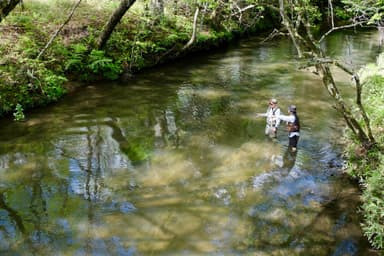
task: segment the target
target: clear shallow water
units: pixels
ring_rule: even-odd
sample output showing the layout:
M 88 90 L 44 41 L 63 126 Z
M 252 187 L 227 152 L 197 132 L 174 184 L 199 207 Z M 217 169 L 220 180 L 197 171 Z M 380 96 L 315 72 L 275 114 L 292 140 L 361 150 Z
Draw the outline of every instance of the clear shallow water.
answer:
M 0 127 L 0 252 L 5 255 L 374 255 L 361 232 L 357 210 L 359 193 L 355 185 L 340 175 L 342 164 L 337 141 L 343 129 L 342 121 L 332 108 L 332 102 L 316 76 L 305 70 L 297 70 L 301 63 L 292 58 L 293 50 L 287 40 L 277 40 L 260 46 L 257 37 L 221 51 L 199 55 L 137 75 L 133 80 L 123 83 L 91 84 L 82 90 L 70 95 L 58 104 L 29 113 L 27 121 L 19 123 L 2 120 Z M 287 133 L 281 128 L 277 141 L 268 140 L 263 133 L 265 120 L 255 117 L 256 112 L 264 112 L 270 96 L 278 98 L 283 113 L 289 104 L 296 104 L 302 121 L 302 131 L 297 156 L 286 153 Z M 357 35 L 340 33 L 329 40 L 326 46 L 330 53 L 356 67 L 368 62 L 373 62 L 377 53 L 376 34 L 367 32 Z M 350 91 L 348 78 L 339 72 L 337 77 L 346 92 Z

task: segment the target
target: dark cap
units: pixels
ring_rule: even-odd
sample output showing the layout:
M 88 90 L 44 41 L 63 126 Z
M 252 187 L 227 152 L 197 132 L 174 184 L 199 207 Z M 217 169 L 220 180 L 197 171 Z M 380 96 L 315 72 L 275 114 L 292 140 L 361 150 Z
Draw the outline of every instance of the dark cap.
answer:
M 296 106 L 294 105 L 290 105 L 288 109 L 289 112 L 296 113 Z

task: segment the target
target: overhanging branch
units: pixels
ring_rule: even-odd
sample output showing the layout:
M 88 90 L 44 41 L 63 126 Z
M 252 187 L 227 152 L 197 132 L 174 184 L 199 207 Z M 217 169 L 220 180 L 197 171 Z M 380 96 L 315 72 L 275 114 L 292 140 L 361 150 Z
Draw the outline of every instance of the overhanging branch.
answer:
M 347 25 L 342 26 L 334 27 L 329 30 L 319 39 L 319 43 L 323 41 L 328 35 L 335 31 L 344 29 L 359 26 L 357 25 L 361 25 L 366 24 L 366 21 L 361 21 L 363 22 L 359 22 Z

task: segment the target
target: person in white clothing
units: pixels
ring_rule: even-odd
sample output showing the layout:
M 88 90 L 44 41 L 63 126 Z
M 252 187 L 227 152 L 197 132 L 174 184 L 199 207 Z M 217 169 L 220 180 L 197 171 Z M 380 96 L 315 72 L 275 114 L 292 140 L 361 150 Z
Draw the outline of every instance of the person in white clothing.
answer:
M 277 104 L 278 103 L 276 99 L 272 98 L 269 102 L 269 106 L 266 112 L 257 114 L 257 116 L 262 116 L 266 117 L 265 135 L 269 136 L 268 135 L 272 138 L 276 138 L 277 134 L 277 130 L 279 126 L 280 122 L 280 120 L 278 117 L 281 113 L 280 109 Z
M 287 126 L 289 141 L 289 147 L 294 153 L 297 149 L 297 145 L 299 140 L 300 134 L 300 122 L 299 118 L 297 114 L 297 109 L 295 105 L 291 105 L 288 109 L 289 115 L 277 115 L 279 119 L 287 122 Z

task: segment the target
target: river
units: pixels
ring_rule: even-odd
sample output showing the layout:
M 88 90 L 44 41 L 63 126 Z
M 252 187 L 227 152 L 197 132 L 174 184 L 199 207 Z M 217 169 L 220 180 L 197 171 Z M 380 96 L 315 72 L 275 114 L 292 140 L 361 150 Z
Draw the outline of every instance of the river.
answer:
M 295 50 L 287 39 L 276 39 L 261 45 L 262 38 L 254 37 L 216 51 L 199 54 L 142 72 L 129 81 L 92 84 L 67 96 L 59 103 L 29 112 L 25 122 L 0 121 L 0 254 L 5 255 L 271 255 L 375 255 L 361 231 L 358 210 L 360 192 L 355 184 L 342 175 L 343 164 L 340 140 L 345 125 L 333 107 L 333 103 L 317 76 L 308 68 L 298 68 L 306 64 L 295 58 Z M 352 31 L 333 35 L 324 44 L 329 54 L 355 68 L 375 60 L 378 53 L 377 32 L 360 32 L 356 34 Z M 286 113 L 290 104 L 296 104 L 301 122 L 301 134 L 297 154 L 287 151 L 288 137 L 283 125 L 275 141 L 264 136 L 265 119 L 256 117 L 256 113 L 265 112 L 271 97 L 277 98 L 282 112 Z M 353 89 L 348 76 L 335 69 L 336 80 L 346 95 L 351 95 Z

